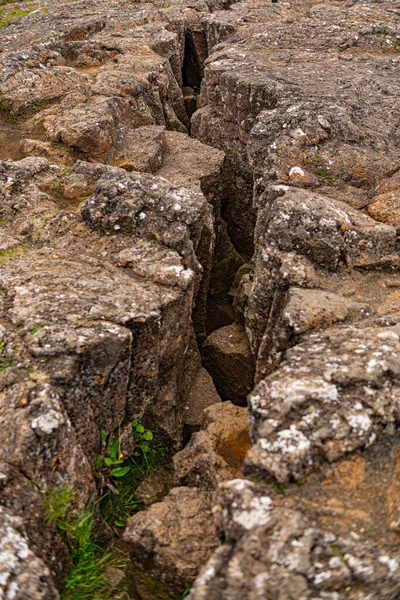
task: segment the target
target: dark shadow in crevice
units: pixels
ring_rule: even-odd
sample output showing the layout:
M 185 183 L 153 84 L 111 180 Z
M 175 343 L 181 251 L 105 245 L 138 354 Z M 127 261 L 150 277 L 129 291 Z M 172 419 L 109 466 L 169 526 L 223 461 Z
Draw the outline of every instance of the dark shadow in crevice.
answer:
M 185 105 L 189 120 L 198 107 L 198 98 L 200 91 L 201 83 L 203 75 L 204 61 L 207 56 L 207 44 L 203 33 L 187 31 L 185 38 L 185 43 L 184 56 L 182 68 L 182 89 Z

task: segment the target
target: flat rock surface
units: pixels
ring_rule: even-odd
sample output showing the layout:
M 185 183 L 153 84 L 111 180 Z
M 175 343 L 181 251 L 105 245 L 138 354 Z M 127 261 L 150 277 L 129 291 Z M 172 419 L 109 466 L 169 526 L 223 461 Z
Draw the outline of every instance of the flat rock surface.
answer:
M 1 554 L 0 598 L 56 600 L 68 563 L 68 550 L 60 535 L 42 519 L 42 496 L 57 486 L 70 485 L 77 489 L 76 508 L 82 508 L 96 493 L 95 463 L 102 429 L 108 434 L 136 419 L 166 437 L 174 455 L 176 487 L 161 501 L 133 517 L 126 532 L 142 600 L 179 596 L 196 579 L 189 600 L 347 600 L 397 600 L 400 596 L 399 380 L 400 376 L 399 131 L 400 36 L 399 7 L 394 0 L 340 1 L 293 0 L 289 2 L 211 0 L 134 2 L 97 0 L 51 3 L 46 0 L 3 3 L 0 9 L 0 541 Z

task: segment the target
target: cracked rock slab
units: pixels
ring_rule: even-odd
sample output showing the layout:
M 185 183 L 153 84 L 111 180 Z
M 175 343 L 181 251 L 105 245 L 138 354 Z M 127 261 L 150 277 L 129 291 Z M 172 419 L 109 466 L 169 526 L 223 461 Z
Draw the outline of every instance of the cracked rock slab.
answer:
M 350 600 L 377 599 L 396 600 L 400 590 L 400 556 L 398 550 L 377 545 L 364 536 L 338 535 L 333 531 L 321 527 L 300 510 L 279 506 L 247 480 L 237 479 L 222 484 L 218 492 L 215 516 L 219 533 L 224 541 L 201 571 L 189 595 L 190 600 L 236 600 L 240 597 L 246 600 L 259 600 L 280 598 L 284 600 L 307 599 Z
M 381 436 L 387 423 L 398 423 L 400 333 L 398 325 L 380 327 L 368 322 L 357 326 L 335 326 L 323 333 L 311 333 L 304 342 L 288 350 L 285 360 L 276 372 L 260 382 L 249 396 L 249 419 L 251 436 L 254 444 L 245 461 L 246 472 L 258 472 L 272 476 L 279 482 L 297 481 L 302 482 L 311 471 L 317 468 L 319 463 L 336 461 L 349 452 L 370 446 Z

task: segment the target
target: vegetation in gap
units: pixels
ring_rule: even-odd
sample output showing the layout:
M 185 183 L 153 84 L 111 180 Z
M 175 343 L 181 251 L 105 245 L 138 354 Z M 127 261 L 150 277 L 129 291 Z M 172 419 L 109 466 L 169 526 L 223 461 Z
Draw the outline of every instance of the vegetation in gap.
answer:
M 27 252 L 27 248 L 23 246 L 19 245 L 20 246 L 15 246 L 12 248 L 7 249 L 0 251 L 0 266 L 2 265 L 9 260 L 15 259 L 16 258 L 26 253 Z
M 96 508 L 89 507 L 77 514 L 70 510 L 74 495 L 74 489 L 70 486 L 53 489 L 44 500 L 43 505 L 44 520 L 59 529 L 70 550 L 71 560 L 71 567 L 65 579 L 63 589 L 61 593 L 61 600 L 107 600 L 112 597 L 112 592 L 106 578 L 106 568 L 116 565 L 111 552 L 104 551 L 97 543 L 97 537 L 95 533 L 95 524 Z
M 4 355 L 5 346 L 5 342 L 1 342 L 0 345 L 0 372 L 2 372 L 8 368 L 15 366 L 16 362 L 17 362 L 15 357 L 12 357 Z
M 12 109 L 11 105 L 4 97 L 3 93 L 0 90 L 0 109 L 10 112 Z M 2 14 L 3 10 L 2 12 L 0 9 L 0 22 L 1 24 Z M 0 28 L 1 30 L 1 25 Z
M 120 450 L 120 442 L 119 433 L 117 438 L 112 437 L 106 442 L 104 432 L 102 432 L 102 450 L 96 461 L 97 474 L 100 480 L 101 494 L 104 488 L 108 488 L 101 500 L 101 510 L 103 518 L 108 524 L 118 527 L 124 527 L 128 518 L 142 506 L 142 501 L 135 500 L 135 491 L 141 481 L 147 476 L 161 469 L 170 469 L 171 459 L 171 451 L 162 439 L 146 428 L 139 422 L 135 420 L 132 424 L 132 433 L 135 444 L 135 450 L 133 456 L 125 460 Z
M 71 557 L 71 567 L 65 579 L 60 600 L 107 600 L 113 597 L 115 590 L 111 590 L 106 578 L 106 568 L 118 566 L 118 562 L 110 551 L 106 551 L 98 545 L 95 524 L 99 522 L 98 516 L 106 523 L 119 527 L 125 526 L 127 518 L 140 508 L 142 503 L 134 499 L 135 489 L 143 478 L 161 468 L 168 468 L 170 464 L 170 451 L 165 443 L 158 439 L 138 421 L 132 421 L 132 433 L 135 444 L 134 456 L 124 460 L 120 447 L 120 431 L 115 435 L 111 434 L 108 439 L 104 431 L 101 432 L 101 452 L 98 456 L 96 463 L 97 476 L 100 482 L 100 500 L 78 513 L 74 513 L 72 508 L 75 491 L 71 485 L 53 489 L 44 499 L 42 507 L 44 520 L 58 529 L 69 548 Z M 187 588 L 177 600 L 185 598 L 189 592 Z M 4 343 L 0 348 L 0 354 L 3 349 Z
M 179 597 L 174 600 L 183 600 L 187 597 L 190 592 L 190 589 L 188 588 L 186 589 L 185 589 Z

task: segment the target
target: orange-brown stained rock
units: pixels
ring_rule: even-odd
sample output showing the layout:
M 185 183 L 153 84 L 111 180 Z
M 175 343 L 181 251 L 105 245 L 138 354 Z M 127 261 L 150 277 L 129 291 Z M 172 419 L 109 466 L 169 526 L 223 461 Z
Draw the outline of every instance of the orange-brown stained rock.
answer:
M 320 483 L 324 486 L 335 485 L 349 489 L 356 487 L 363 481 L 365 474 L 365 460 L 361 457 L 357 456 L 349 460 L 342 461 L 337 467 L 327 472 L 326 479 Z
M 393 474 L 392 481 L 387 493 L 388 511 L 388 519 L 389 527 L 394 530 L 400 532 L 400 451 L 396 458 L 396 463 Z
M 376 197 L 368 209 L 368 214 L 375 220 L 395 226 L 400 226 L 400 181 L 398 190 L 391 190 Z
M 206 489 L 214 489 L 218 482 L 224 480 L 241 476 L 241 466 L 244 458 L 251 445 L 248 429 L 247 408 L 235 406 L 230 401 L 211 405 L 205 412 L 203 428 L 200 432 L 194 434 L 189 444 L 180 452 L 174 455 L 175 483 L 182 485 L 196 485 Z

